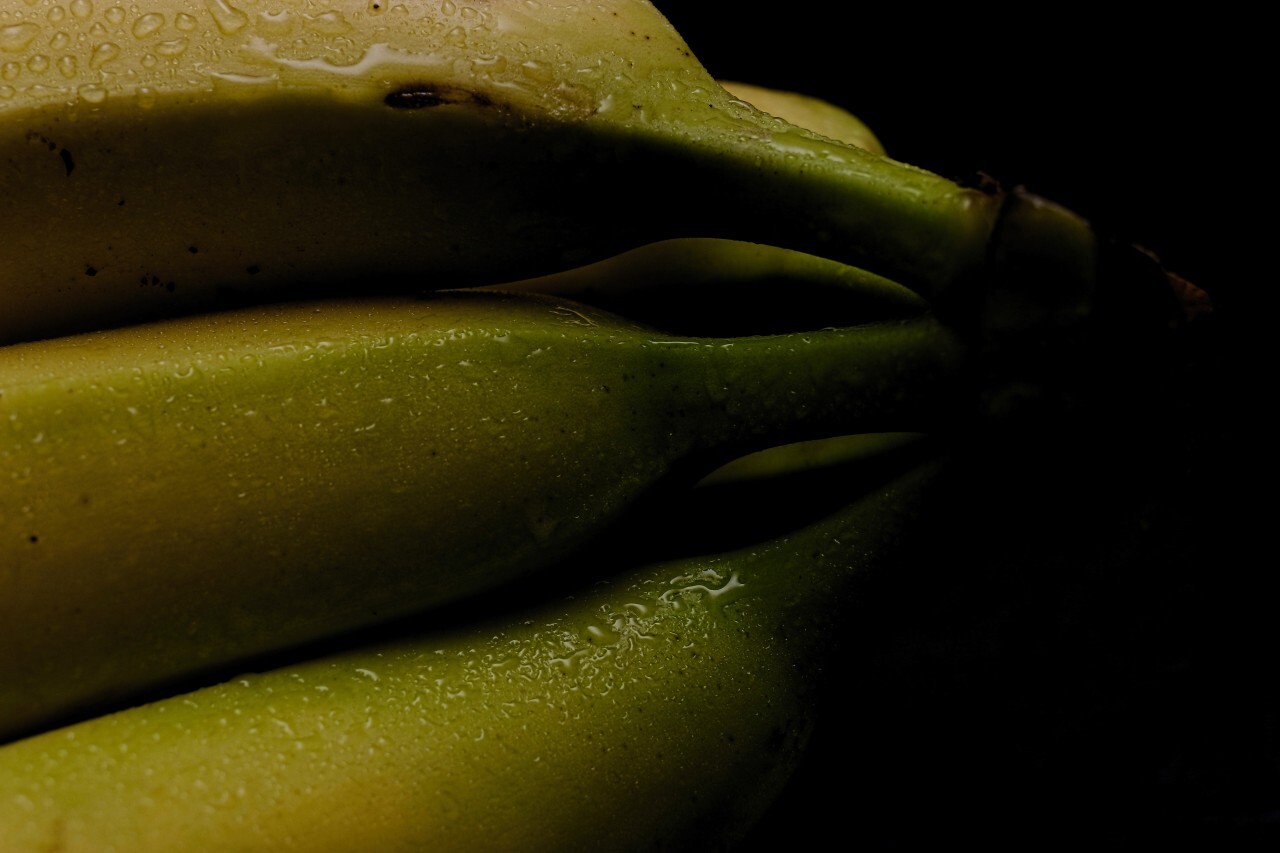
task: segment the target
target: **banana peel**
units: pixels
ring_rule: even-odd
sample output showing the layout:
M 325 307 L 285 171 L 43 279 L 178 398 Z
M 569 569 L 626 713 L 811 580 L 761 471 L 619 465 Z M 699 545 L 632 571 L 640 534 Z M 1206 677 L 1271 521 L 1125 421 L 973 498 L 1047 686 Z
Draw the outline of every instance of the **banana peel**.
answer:
M 857 116 L 845 109 L 820 98 L 802 93 L 772 88 L 750 83 L 722 79 L 718 82 L 729 93 L 762 111 L 820 135 L 882 155 L 886 153 L 882 144 L 870 127 Z

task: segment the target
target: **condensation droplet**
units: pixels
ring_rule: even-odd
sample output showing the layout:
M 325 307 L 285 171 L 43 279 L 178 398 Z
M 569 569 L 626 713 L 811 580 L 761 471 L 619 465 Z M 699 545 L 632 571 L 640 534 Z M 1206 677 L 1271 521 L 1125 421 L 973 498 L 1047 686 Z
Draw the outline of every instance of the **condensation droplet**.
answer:
M 10 86 L 0 86 L 0 99 L 10 99 L 16 94 L 16 90 Z
M 522 74 L 531 80 L 542 83 L 552 82 L 552 71 L 545 65 L 536 61 L 530 60 L 521 63 L 520 68 Z
M 14 80 L 21 72 L 21 67 L 19 63 L 15 62 L 8 62 L 0 67 L 0 76 L 7 80 Z
M 113 6 L 103 14 L 108 23 L 119 26 L 125 20 L 127 12 L 119 6 Z
M 103 64 L 119 56 L 120 52 L 120 47 L 113 43 L 106 42 L 96 46 L 90 58 L 90 64 L 91 68 L 96 69 L 100 68 Z
M 80 19 L 88 18 L 93 13 L 93 6 L 91 0 L 72 0 L 70 7 L 72 15 Z
M 448 43 L 458 47 L 466 47 L 467 41 L 466 30 L 462 27 L 454 27 L 445 34 L 444 40 Z
M 140 61 L 143 67 L 149 69 L 154 67 L 158 61 L 155 55 L 148 53 L 149 54 L 144 54 Z
M 205 0 L 205 6 L 213 17 L 216 25 L 223 34 L 232 35 L 245 27 L 249 20 L 247 15 L 224 0 Z
M 502 74 L 506 71 L 507 65 L 507 61 L 505 57 L 499 56 L 488 56 L 474 59 L 471 66 L 476 73 Z
M 66 10 L 61 6 L 55 6 L 50 9 L 47 17 L 50 22 L 56 24 L 62 22 L 66 16 Z
M 107 94 L 106 88 L 100 85 L 94 84 L 81 86 L 78 90 L 79 97 L 85 101 L 92 104 L 99 104 L 106 100 Z
M 188 40 L 185 38 L 178 38 L 158 43 L 155 48 L 157 54 L 166 57 L 175 57 L 180 55 L 188 48 Z
M 64 31 L 59 31 L 53 35 L 50 41 L 50 47 L 54 50 L 65 50 L 69 45 L 71 41 L 70 36 Z
M 30 23 L 23 23 L 0 27 L 0 51 L 6 51 L 15 52 L 26 48 L 40 31 L 40 27 Z
M 256 31 L 263 35 L 272 36 L 279 36 L 288 34 L 294 27 L 294 19 L 290 12 L 286 10 L 266 11 L 259 13 L 259 21 Z
M 77 71 L 77 61 L 74 55 L 64 55 L 58 59 L 57 64 L 58 70 L 64 77 L 69 78 L 74 77 Z
M 339 11 L 329 11 L 316 16 L 310 19 L 310 28 L 316 32 L 327 35 L 339 35 L 353 29 Z
M 456 14 L 457 8 L 456 4 L 450 0 L 444 0 L 441 4 L 441 13 L 450 16 Z
M 134 23 L 131 31 L 135 37 L 140 39 L 149 37 L 163 27 L 164 23 L 164 16 L 158 13 L 151 13 L 140 16 Z
M 29 58 L 27 65 L 28 69 L 35 73 L 42 73 L 48 69 L 50 65 L 50 59 L 46 56 L 41 54 L 37 54 Z
M 189 32 L 195 29 L 197 25 L 197 21 L 195 17 L 186 13 L 179 13 L 175 19 L 175 23 L 178 29 L 185 32 Z

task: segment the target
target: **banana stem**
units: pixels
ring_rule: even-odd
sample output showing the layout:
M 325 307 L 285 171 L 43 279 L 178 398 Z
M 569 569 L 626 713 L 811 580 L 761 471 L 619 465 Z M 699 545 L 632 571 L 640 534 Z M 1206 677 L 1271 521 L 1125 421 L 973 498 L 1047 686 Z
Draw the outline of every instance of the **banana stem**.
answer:
M 850 146 L 844 146 L 797 128 L 780 128 L 766 137 L 744 135 L 738 126 L 720 130 L 699 125 L 697 140 L 673 147 L 662 168 L 689 188 L 684 220 L 678 210 L 671 227 L 684 231 L 773 244 L 853 265 L 910 288 L 951 319 L 967 319 L 995 335 L 1071 325 L 1091 316 L 1113 317 L 1122 305 L 1126 322 L 1180 323 L 1207 309 L 1204 293 L 1163 269 L 1151 254 L 1100 234 L 1084 217 L 1020 188 L 1005 190 L 993 185 L 968 187 L 923 170 Z M 661 139 L 655 159 L 663 162 Z
M 938 426 L 940 417 L 954 413 L 968 385 L 962 378 L 969 364 L 967 344 L 956 331 L 930 314 L 912 319 L 783 335 L 740 338 L 727 341 L 710 340 L 695 344 L 678 341 L 652 340 L 652 346 L 699 346 L 705 385 L 685 404 L 696 408 L 691 422 L 700 425 L 699 440 L 703 447 L 719 449 L 725 459 L 768 446 L 853 432 L 921 431 Z
M 783 246 L 860 267 L 906 286 L 929 299 L 984 271 L 1003 196 L 961 186 L 938 175 L 784 125 L 767 136 L 744 136 L 740 124 L 723 127 L 700 125 L 693 140 L 658 138 L 644 154 L 654 172 L 667 176 L 658 192 L 684 187 L 677 204 L 665 199 L 673 214 L 663 224 L 670 236 L 709 235 Z

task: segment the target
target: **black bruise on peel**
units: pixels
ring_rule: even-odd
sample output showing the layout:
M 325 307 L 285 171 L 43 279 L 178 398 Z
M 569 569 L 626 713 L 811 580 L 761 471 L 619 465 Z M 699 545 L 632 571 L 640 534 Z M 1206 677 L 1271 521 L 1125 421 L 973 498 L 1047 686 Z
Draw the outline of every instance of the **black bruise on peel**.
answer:
M 441 88 L 427 84 L 410 84 L 398 88 L 388 93 L 384 98 L 384 104 L 395 109 L 420 109 L 445 105 L 472 104 L 483 107 L 490 107 L 494 103 L 488 96 L 474 92 L 452 88 Z
M 25 137 L 28 141 L 36 143 L 46 147 L 50 151 L 56 151 L 63 164 L 67 176 L 70 176 L 75 167 L 73 156 L 69 150 L 62 148 L 55 142 L 44 135 L 36 131 L 28 131 Z

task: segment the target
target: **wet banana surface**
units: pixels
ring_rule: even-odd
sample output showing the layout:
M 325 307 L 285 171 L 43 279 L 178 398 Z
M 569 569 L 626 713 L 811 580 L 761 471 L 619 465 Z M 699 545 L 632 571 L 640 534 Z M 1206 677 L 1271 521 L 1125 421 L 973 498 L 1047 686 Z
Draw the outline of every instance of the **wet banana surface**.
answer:
M 688 816 L 690 786 L 736 781 L 689 772 L 694 754 L 758 777 L 757 794 L 772 793 L 811 725 L 813 744 L 777 808 L 741 847 L 770 851 L 827 828 L 871 851 L 944 845 L 965 834 L 1004 850 L 1196 844 L 1203 850 L 1274 847 L 1276 705 L 1263 697 L 1274 641 L 1245 542 L 1263 523 L 1227 470 L 1255 471 L 1260 454 L 1239 398 L 1265 386 L 1234 378 L 1257 354 L 1232 333 L 1193 353 L 1177 381 L 1091 365 L 1106 390 L 1051 398 L 1040 416 L 971 439 L 968 489 L 920 541 L 904 572 L 876 579 L 841 613 L 840 662 L 781 737 L 762 738 L 749 709 L 784 709 L 762 685 L 778 674 L 756 662 L 739 670 L 748 680 L 686 705 L 704 723 L 666 738 L 618 710 L 592 730 L 646 751 L 642 760 L 544 740 L 534 759 L 575 754 L 573 779 L 547 772 L 533 810 L 550 833 L 571 802 L 591 803 L 590 849 L 654 802 L 667 805 L 668 829 Z M 776 217 L 796 223 L 771 238 L 829 256 L 847 248 L 843 238 L 814 240 L 811 204 L 722 195 L 723 187 L 772 174 L 752 159 L 769 150 L 809 169 L 849 155 L 771 124 L 753 126 L 745 156 L 752 167 L 706 185 L 706 161 L 642 170 L 623 137 L 562 131 L 626 107 L 594 86 L 611 75 L 639 93 L 646 78 L 698 98 L 714 89 L 674 59 L 670 76 L 610 64 L 611 46 L 571 71 L 543 45 L 487 42 L 542 5 L 582 22 L 572 4 L 421 4 L 102 3 L 0 3 L 0 342 L 92 328 L 334 287 L 328 272 L 391 268 L 394 275 L 360 278 L 363 291 L 429 287 L 555 272 L 710 220 L 674 215 L 702 197 L 745 213 L 723 236 L 759 238 L 744 221 Z M 861 9 L 856 33 L 813 14 L 764 13 L 761 38 L 705 41 L 691 20 L 710 20 L 717 35 L 737 9 L 659 3 L 718 75 L 780 82 L 844 103 L 870 119 L 893 154 L 951 176 L 989 170 L 1010 186 L 1025 183 L 1139 237 L 1215 294 L 1240 295 L 1268 264 L 1246 261 L 1250 218 L 1230 214 L 1257 184 L 1247 173 L 1207 179 L 1195 169 L 1217 162 L 1204 139 L 1238 153 L 1241 138 L 1216 95 L 1239 85 L 1200 63 L 1170 61 L 1171 48 L 1205 40 L 1211 18 L 1183 39 L 1112 26 L 1101 36 L 1087 14 L 1054 29 L 1067 48 L 1030 51 L 1023 22 L 919 21 L 887 9 Z M 269 701 L 274 695 L 319 706 L 328 688 L 354 704 L 324 718 L 362 758 L 394 754 L 402 773 L 378 786 L 392 805 L 422 795 L 421 769 L 393 746 L 398 732 L 423 730 L 403 701 L 412 691 L 449 714 L 471 694 L 492 699 L 515 687 L 496 672 L 546 673 L 545 683 L 596 694 L 638 686 L 607 668 L 636 637 L 661 636 L 660 680 L 694 660 L 666 628 L 715 650 L 746 610 L 751 579 L 716 564 L 641 586 L 580 619 L 553 607 L 541 628 L 502 626 L 468 644 L 501 664 L 496 671 L 439 658 L 349 661 L 345 669 L 290 669 L 287 682 L 253 672 L 218 689 L 207 703 L 170 702 L 143 723 L 94 723 L 93 736 L 26 748 L 4 804 L 34 844 L 69 850 L 106 808 L 56 802 L 48 784 L 57 763 L 76 754 L 84 781 L 136 778 L 139 808 L 159 814 L 167 794 L 141 759 L 207 717 L 263 746 L 262 766 L 329 769 L 312 749 L 318 728 Z M 250 752 L 205 735 L 199 755 L 173 766 L 211 821 L 260 794 L 272 815 L 245 813 L 228 837 L 247 839 L 284 815 L 290 780 L 238 786 L 224 762 Z M 844 259 L 878 258 L 922 292 L 987 256 L 983 217 L 953 242 L 919 236 L 884 254 L 862 242 Z M 391 829 L 368 785 L 328 800 L 321 844 L 369 844 L 347 819 Z M 616 5 L 658 65 L 686 48 L 635 4 Z M 673 501 L 661 537 L 706 544 L 704 506 Z M 775 511 L 731 518 L 726 529 L 764 531 L 807 503 L 765 491 L 757 499 Z M 582 231 L 558 242 L 585 208 L 601 222 L 654 206 L 673 212 L 661 222 Z M 629 797 L 607 817 L 606 794 L 631 789 L 666 760 L 680 771 L 670 790 Z M 409 17 L 449 47 L 438 51 L 384 41 L 390 16 Z M 155 433 L 128 406 L 112 410 L 123 449 Z M 502 707 L 516 723 L 537 723 L 542 695 L 521 688 Z M 541 223 L 513 214 L 533 196 L 568 199 L 561 217 Z M 677 107 L 645 100 L 629 127 L 661 124 Z M 507 120 L 534 101 L 554 132 Z M 527 641 L 536 665 L 522 668 L 496 638 Z M 25 522 L 14 529 L 24 549 L 57 541 Z M 513 761 L 528 754 L 481 736 L 475 749 Z M 429 125 L 441 138 L 412 163 L 404 156 Z M 615 550 L 643 553 L 659 539 L 643 528 Z M 618 850 L 680 834 L 650 829 L 617 841 Z M 749 825 L 749 803 L 710 799 L 697 796 Z M 905 86 L 904 65 L 933 68 L 928 86 Z M 543 188 L 511 196 L 512 180 L 547 174 Z M 247 467 L 240 483 L 268 493 L 277 483 Z M 1079 45 L 1101 86 L 1080 87 Z M 20 443 L 53 444 L 51 429 L 21 430 Z M 607 768 L 618 785 L 589 788 L 590 768 Z M 1036 171 L 1046 141 L 1065 169 Z M 134 232 L 157 237 L 142 253 L 123 245 Z M 124 828 L 114 837 L 136 850 L 146 831 Z M 228 424 L 253 420 L 229 403 L 218 413 Z M 617 168 L 566 171 L 585 157 Z M 669 692 L 646 707 L 677 714 Z M 260 193 L 216 216 L 245 187 Z M 332 200 L 371 179 L 379 189 Z M 487 179 L 459 167 L 464 160 L 491 170 Z M 399 721 L 373 713 L 387 698 Z M 756 747 L 768 766 L 740 763 Z M 1013 98 L 1012 78 L 1036 98 Z M 192 119 L 169 121 L 182 101 Z M 713 717 L 716 700 L 739 713 Z M 558 158 L 532 153 L 550 140 Z M 157 527 L 155 511 L 130 523 Z M 1010 400 L 1037 389 L 1014 383 Z

